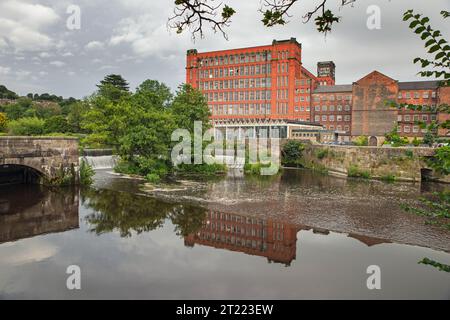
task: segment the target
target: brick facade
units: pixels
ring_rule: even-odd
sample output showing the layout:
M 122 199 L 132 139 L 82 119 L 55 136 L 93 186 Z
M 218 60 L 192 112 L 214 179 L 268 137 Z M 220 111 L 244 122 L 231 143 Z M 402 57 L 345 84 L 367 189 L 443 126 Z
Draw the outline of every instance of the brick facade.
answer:
M 323 125 L 325 129 L 337 131 L 342 140 L 347 140 L 360 135 L 373 136 L 376 141 L 397 126 L 400 136 L 419 137 L 424 135 L 426 131 L 418 125 L 417 121 L 429 123 L 436 120 L 443 121 L 448 118 L 448 114 L 435 114 L 426 111 L 398 110 L 386 105 L 386 101 L 421 105 L 434 106 L 445 103 L 450 104 L 450 87 L 439 87 L 437 81 L 400 82 L 377 71 L 372 72 L 352 84 L 344 85 L 335 85 L 335 65 L 332 61 L 318 62 L 316 76 L 302 65 L 302 46 L 294 38 L 280 41 L 274 40 L 271 45 L 200 53 L 193 49 L 187 51 L 186 83 L 202 91 L 208 103 L 213 120 L 254 121 L 282 120 L 313 122 Z M 448 135 L 448 130 L 439 130 L 439 135 L 443 136 Z

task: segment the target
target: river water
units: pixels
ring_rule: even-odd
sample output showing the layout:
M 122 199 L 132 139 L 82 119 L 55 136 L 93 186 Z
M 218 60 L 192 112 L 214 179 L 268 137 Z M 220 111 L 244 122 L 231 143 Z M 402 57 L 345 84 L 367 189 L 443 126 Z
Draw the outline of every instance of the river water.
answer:
M 271 177 L 241 177 L 237 175 L 205 181 L 183 180 L 154 187 L 143 182 L 114 174 L 109 169 L 97 171 L 94 187 L 87 189 L 49 189 L 39 186 L 9 186 L 0 188 L 0 299 L 30 298 L 175 299 L 310 299 L 323 298 L 354 299 L 429 298 L 450 299 L 450 274 L 429 265 L 417 263 L 425 257 L 443 264 L 450 264 L 450 233 L 438 226 L 425 225 L 423 218 L 404 212 L 400 204 L 414 204 L 421 195 L 442 189 L 444 185 L 390 183 L 345 179 L 322 175 L 304 170 L 284 170 L 282 174 Z M 79 266 L 81 274 L 81 290 L 68 290 L 66 284 L 69 275 L 65 272 L 70 265 Z M 381 290 L 367 288 L 367 268 L 373 265 L 379 266 Z

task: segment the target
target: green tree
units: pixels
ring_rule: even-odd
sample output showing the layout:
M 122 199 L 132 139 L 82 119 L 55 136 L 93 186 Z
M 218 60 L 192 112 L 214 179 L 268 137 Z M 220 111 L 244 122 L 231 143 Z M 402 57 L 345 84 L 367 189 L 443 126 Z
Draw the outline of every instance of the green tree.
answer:
M 101 90 L 104 87 L 109 85 L 123 91 L 129 91 L 129 85 L 127 81 L 120 75 L 116 74 L 112 74 L 105 76 L 105 77 L 100 83 L 100 84 L 96 86 Z
M 25 116 L 33 116 L 35 115 L 33 110 L 32 109 L 32 100 L 31 100 L 27 98 L 20 98 L 14 103 L 3 106 L 3 110 L 7 115 L 8 119 L 13 120 L 15 120 Z
M 41 135 L 45 133 L 45 121 L 38 118 L 34 117 L 32 118 L 21 118 L 17 120 L 13 120 L 8 123 L 8 130 L 9 134 L 16 135 L 22 135 L 26 136 L 31 135 Z
M 169 106 L 173 97 L 169 87 L 165 85 L 165 84 L 155 80 L 146 80 L 136 88 L 136 92 L 133 96 L 132 103 L 138 106 L 143 106 L 146 108 L 150 108 L 161 111 Z
M 302 153 L 304 149 L 304 145 L 300 142 L 295 140 L 290 140 L 283 146 L 281 154 L 282 156 L 282 163 L 284 166 L 295 167 L 301 166 Z
M 87 111 L 87 104 L 78 101 L 70 105 L 70 110 L 67 116 L 67 120 L 69 127 L 69 131 L 75 133 L 83 133 L 86 131 L 82 128 L 82 124 L 84 115 Z
M 44 123 L 46 133 L 65 133 L 70 131 L 70 128 L 68 123 L 66 117 L 65 117 L 61 115 L 55 115 L 57 116 L 52 116 L 45 120 L 45 125 Z
M 201 121 L 203 132 L 211 127 L 209 120 L 210 112 L 206 100 L 200 91 L 187 84 L 183 84 L 178 87 L 178 90 L 170 108 L 176 122 L 177 128 L 186 129 L 192 134 L 194 133 L 194 121 Z
M 18 95 L 14 92 L 7 89 L 4 85 L 0 85 L 0 99 L 17 99 L 18 97 Z
M 6 129 L 7 125 L 7 123 L 8 119 L 6 114 L 1 112 L 0 113 L 0 132 L 4 131 Z

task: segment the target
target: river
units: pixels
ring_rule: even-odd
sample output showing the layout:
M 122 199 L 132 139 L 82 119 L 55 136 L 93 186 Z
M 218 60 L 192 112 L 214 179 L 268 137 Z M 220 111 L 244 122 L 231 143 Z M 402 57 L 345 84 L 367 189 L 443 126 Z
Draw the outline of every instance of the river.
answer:
M 303 170 L 284 170 L 280 175 L 269 177 L 245 177 L 233 176 L 204 180 L 182 180 L 153 187 L 143 181 L 119 176 L 106 169 L 97 171 L 94 186 L 88 189 L 50 189 L 40 186 L 17 185 L 0 188 L 0 299 L 95 299 L 315 299 L 319 298 L 358 299 L 362 298 L 375 299 L 450 299 L 450 274 L 419 262 L 425 257 L 444 264 L 450 264 L 450 233 L 438 226 L 426 225 L 423 218 L 407 213 L 400 206 L 405 203 L 414 204 L 421 195 L 442 189 L 444 185 L 432 184 L 391 183 L 338 178 Z M 68 290 L 66 269 L 72 265 L 79 266 L 81 274 L 81 290 Z M 379 266 L 381 289 L 368 290 L 368 266 Z

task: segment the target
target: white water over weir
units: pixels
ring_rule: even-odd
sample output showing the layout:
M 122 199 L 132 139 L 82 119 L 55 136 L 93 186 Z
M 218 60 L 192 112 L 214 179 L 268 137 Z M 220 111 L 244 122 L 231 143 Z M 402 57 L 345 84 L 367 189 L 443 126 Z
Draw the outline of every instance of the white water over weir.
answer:
M 114 168 L 117 163 L 118 157 L 114 155 L 104 155 L 102 156 L 88 156 L 80 157 L 80 162 L 83 158 L 94 170 L 105 169 L 110 169 Z

